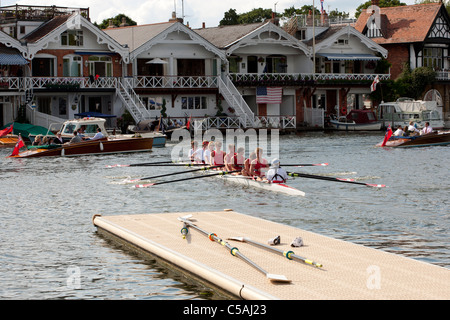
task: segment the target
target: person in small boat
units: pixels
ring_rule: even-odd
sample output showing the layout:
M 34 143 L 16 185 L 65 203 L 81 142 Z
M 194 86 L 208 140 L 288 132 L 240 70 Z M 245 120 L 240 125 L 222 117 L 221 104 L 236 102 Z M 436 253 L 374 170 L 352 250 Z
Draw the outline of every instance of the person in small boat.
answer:
M 269 181 L 273 183 L 284 183 L 287 181 L 288 177 L 287 173 L 284 168 L 283 169 L 280 165 L 280 161 L 277 159 L 273 159 L 271 165 L 271 166 L 266 175 L 267 182 L 268 181 Z
M 82 142 L 82 138 L 79 136 L 77 131 L 76 130 L 73 132 L 73 136 L 71 140 L 67 143 L 65 144 L 72 144 Z
M 222 149 L 222 142 L 220 141 L 215 141 L 214 146 L 215 144 L 215 148 L 211 153 L 211 160 L 210 165 L 217 166 L 224 165 L 224 161 L 225 153 Z
M 39 146 L 43 144 L 42 139 L 42 135 L 37 135 L 34 140 L 32 144 L 32 146 Z
M 61 132 L 57 132 L 56 137 L 53 139 L 52 144 L 62 144 L 64 143 L 63 139 L 61 135 Z
M 244 162 L 244 166 L 242 173 L 243 176 L 252 176 L 251 169 L 251 165 L 252 161 L 256 159 L 256 154 L 255 152 L 251 152 L 249 156 Z
M 259 147 L 255 149 L 256 159 L 252 161 L 250 171 L 255 179 L 256 180 L 262 180 L 265 175 L 268 165 L 268 161 L 262 157 L 263 153 L 263 152 L 262 148 L 259 148 Z
M 194 153 L 197 151 L 198 147 L 198 142 L 196 141 L 192 141 L 191 144 L 191 149 L 189 151 L 189 157 L 191 162 L 194 162 Z
M 42 145 L 49 145 L 50 143 L 50 138 L 48 136 L 44 136 L 42 140 Z
M 224 159 L 225 168 L 227 171 L 231 171 L 232 169 L 234 156 L 236 155 L 235 149 L 235 145 L 233 144 L 229 144 L 228 147 L 228 151 L 225 156 Z
M 97 133 L 93 136 L 95 137 L 88 139 L 91 140 L 99 140 L 104 138 L 104 136 L 102 132 L 101 133 L 101 128 L 97 128 Z
M 408 130 L 410 134 L 410 135 L 419 134 L 420 134 L 420 132 L 416 127 L 413 121 L 412 121 L 409 123 Z
M 421 132 L 421 136 L 422 135 L 428 134 L 433 132 L 432 126 L 431 128 L 429 122 L 426 122 L 424 127 Z
M 397 130 L 392 134 L 395 136 L 403 136 L 404 134 L 404 133 L 403 129 L 401 125 L 400 124 L 397 128 Z
M 209 142 L 207 141 L 203 141 L 202 146 L 203 147 L 198 149 L 193 153 L 194 161 L 197 163 L 202 163 L 206 164 L 206 153 Z

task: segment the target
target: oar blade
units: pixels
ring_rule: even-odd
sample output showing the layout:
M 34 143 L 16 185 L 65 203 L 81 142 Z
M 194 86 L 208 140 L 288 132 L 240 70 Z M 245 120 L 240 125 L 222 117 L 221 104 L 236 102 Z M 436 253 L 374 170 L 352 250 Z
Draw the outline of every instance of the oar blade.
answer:
M 368 186 L 378 188 L 384 188 L 388 186 L 381 184 L 380 184 L 365 184 Z
M 267 279 L 268 279 L 272 282 L 278 282 L 289 283 L 293 281 L 289 279 L 286 276 L 282 275 L 267 273 L 266 275 Z
M 155 185 L 155 183 L 151 183 L 149 184 L 141 184 L 133 185 L 132 188 L 148 188 Z

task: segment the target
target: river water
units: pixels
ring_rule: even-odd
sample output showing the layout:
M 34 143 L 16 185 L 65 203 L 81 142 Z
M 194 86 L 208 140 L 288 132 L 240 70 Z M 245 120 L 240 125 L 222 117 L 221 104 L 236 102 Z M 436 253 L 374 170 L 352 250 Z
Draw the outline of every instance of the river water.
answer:
M 209 178 L 163 185 L 148 189 L 132 189 L 128 186 L 113 183 L 130 176 L 137 178 L 184 169 L 172 167 L 136 167 L 105 169 L 106 165 L 168 160 L 174 143 L 148 153 L 67 158 L 5 159 L 12 149 L 0 149 L 0 242 L 0 299 L 222 299 L 219 295 L 168 270 L 153 260 L 133 253 L 98 235 L 91 221 L 93 215 L 137 214 L 188 211 L 210 211 L 231 208 L 239 212 L 289 225 L 339 239 L 349 241 L 449 268 L 450 264 L 450 218 L 449 195 L 450 188 L 449 147 L 440 147 L 405 149 L 381 149 L 373 146 L 383 139 L 383 133 L 335 133 L 314 132 L 295 135 L 280 136 L 280 159 L 286 163 L 329 163 L 328 167 L 288 168 L 298 172 L 356 179 L 361 182 L 386 184 L 388 188 L 376 188 L 312 179 L 296 178 L 289 183 L 306 192 L 306 197 L 295 197 L 264 192 L 229 184 L 217 179 Z

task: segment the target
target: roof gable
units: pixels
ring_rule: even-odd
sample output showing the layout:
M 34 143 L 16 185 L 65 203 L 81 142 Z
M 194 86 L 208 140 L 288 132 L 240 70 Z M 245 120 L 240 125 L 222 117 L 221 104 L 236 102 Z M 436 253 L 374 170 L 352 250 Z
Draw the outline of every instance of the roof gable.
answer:
M 421 4 L 393 7 L 384 7 L 380 8 L 380 18 L 382 37 L 371 38 L 376 42 L 380 44 L 421 42 L 425 41 L 436 18 L 441 11 L 446 9 L 442 3 L 429 3 L 425 4 Z M 371 8 L 362 12 L 355 25 L 355 29 L 366 35 L 368 28 L 368 22 L 371 20 L 372 14 Z
M 85 28 L 90 32 L 96 36 L 97 43 L 101 45 L 105 44 L 110 51 L 120 54 L 125 63 L 129 63 L 129 58 L 128 49 L 122 46 L 107 34 L 101 30 L 80 14 L 78 12 L 71 15 L 57 16 L 45 23 L 23 38 L 22 41 L 26 43 L 28 48 L 28 58 L 32 59 L 37 52 L 47 48 L 50 43 L 56 43 L 60 41 L 61 34 L 67 30 Z

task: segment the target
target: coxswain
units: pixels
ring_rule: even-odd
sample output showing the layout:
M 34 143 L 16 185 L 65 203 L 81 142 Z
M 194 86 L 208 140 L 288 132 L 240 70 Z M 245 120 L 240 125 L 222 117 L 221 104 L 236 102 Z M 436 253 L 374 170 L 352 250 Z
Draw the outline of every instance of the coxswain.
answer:
M 280 161 L 277 159 L 273 159 L 271 165 L 271 166 L 266 175 L 266 179 L 270 182 L 275 183 L 285 183 L 288 178 L 287 171 L 286 173 L 285 169 L 280 167 Z
M 265 174 L 266 170 L 262 170 L 268 167 L 268 161 L 262 157 L 263 152 L 262 148 L 257 148 L 255 149 L 256 159 L 251 162 L 251 168 L 250 170 L 255 180 L 262 180 Z

